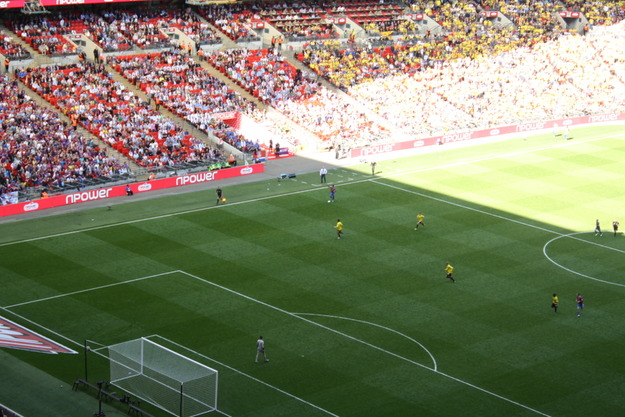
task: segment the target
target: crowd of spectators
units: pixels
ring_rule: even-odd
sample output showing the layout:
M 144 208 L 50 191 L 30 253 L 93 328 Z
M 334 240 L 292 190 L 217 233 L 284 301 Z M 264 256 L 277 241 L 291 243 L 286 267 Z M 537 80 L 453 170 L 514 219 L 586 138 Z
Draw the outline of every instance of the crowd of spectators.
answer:
M 138 47 L 144 49 L 164 47 L 168 47 L 172 45 L 170 39 L 162 30 L 168 26 L 168 22 L 173 18 L 168 10 L 159 8 L 155 9 L 149 8 L 141 10 L 130 9 L 124 10 L 110 10 L 105 13 L 105 18 L 110 22 L 116 24 L 118 29 Z
M 259 21 L 259 19 L 254 19 L 254 13 L 245 5 L 240 3 L 221 5 L 217 7 L 201 7 L 197 8 L 197 12 L 231 39 L 235 41 L 247 42 L 260 40 L 260 36 L 255 31 L 254 20 Z
M 235 49 L 211 53 L 205 59 L 262 101 L 270 105 L 325 143 L 324 147 L 346 147 L 346 137 L 355 143 L 367 143 L 387 136 L 389 131 L 359 109 L 349 98 L 331 91 L 321 85 L 314 73 L 297 69 L 287 62 L 277 50 L 257 50 Z M 294 144 L 301 142 L 289 134 L 293 130 L 287 127 L 281 130 L 281 136 Z M 267 120 L 267 114 L 260 116 L 251 108 L 244 112 L 256 120 Z M 283 125 L 281 121 L 275 120 L 279 125 Z
M 524 47 L 494 56 L 473 60 L 468 58 L 452 61 L 440 69 L 430 68 L 413 76 L 399 75 L 352 87 L 348 92 L 373 110 L 382 114 L 395 125 L 412 134 L 431 134 L 463 129 L 485 128 L 531 120 L 545 120 L 612 111 L 625 111 L 625 69 L 621 46 L 625 38 L 622 23 L 599 34 L 587 37 L 568 35 L 530 48 Z M 384 95 L 384 91 L 393 91 L 393 95 Z M 421 97 L 417 102 L 415 96 Z
M 171 11 L 172 15 L 168 25 L 168 27 L 174 27 L 180 30 L 194 42 L 196 48 L 203 45 L 208 45 L 221 43 L 221 39 L 215 30 L 211 28 L 208 24 L 203 21 L 189 8 L 188 8 L 183 11 Z
M 530 2 L 518 0 L 509 0 L 505 1 L 499 0 L 482 0 L 481 4 L 484 9 L 500 11 L 504 15 L 513 22 L 516 28 L 521 34 L 530 33 L 551 33 L 559 27 L 556 12 L 565 9 L 558 2 L 548 1 L 536 1 Z
M 69 124 L 61 120 L 55 112 L 38 105 L 30 99 L 18 85 L 17 81 L 8 79 L 5 75 L 0 75 L 0 194 L 21 190 L 27 187 L 49 188 L 81 187 L 88 179 L 108 177 L 130 173 L 128 165 L 108 155 L 106 151 L 91 140 L 84 137 Z
M 260 39 L 255 29 L 262 27 L 265 22 L 272 25 L 285 38 L 292 41 L 338 38 L 340 34 L 335 30 L 334 25 L 339 17 L 349 17 L 372 33 L 387 32 L 394 32 L 407 33 L 416 31 L 414 23 L 402 18 L 402 6 L 373 1 L 345 1 L 341 2 L 308 0 L 295 3 L 279 2 L 263 2 L 228 4 L 217 7 L 198 7 L 198 12 L 232 39 L 236 41 L 247 41 Z
M 212 53 L 206 56 L 206 60 L 264 103 L 275 106 L 277 102 L 285 100 L 298 100 L 309 97 L 319 89 L 316 75 L 308 71 L 303 72 L 289 63 L 282 54 L 275 50 L 262 49 L 258 50 L 238 49 L 231 49 Z
M 373 80 L 393 73 L 392 64 L 380 54 L 379 50 L 363 47 L 350 47 L 337 42 L 328 41 L 323 43 L 323 48 L 318 48 L 307 46 L 298 57 L 315 72 L 336 86 L 342 89 L 364 82 Z
M 84 34 L 105 51 L 124 51 L 130 49 L 132 44 L 130 40 L 120 32 L 116 24 L 107 20 L 101 15 L 86 11 L 66 11 L 57 13 L 54 17 L 47 15 L 26 15 L 8 22 L 8 26 L 24 40 L 40 53 L 46 55 L 64 55 L 77 53 L 77 47 L 66 40 L 64 35 Z
M 621 0 L 615 1 L 605 0 L 592 0 L 588 1 L 572 0 L 562 0 L 566 7 L 574 11 L 579 11 L 583 13 L 591 25 L 611 25 L 619 22 L 625 19 L 625 1 Z
M 311 6 L 293 4 L 287 7 L 283 4 L 271 4 L 263 6 L 257 13 L 258 18 L 267 21 L 279 31 L 288 39 L 293 40 L 324 38 L 336 37 L 337 36 L 331 23 L 326 20 L 326 15 L 324 10 Z
M 362 82 L 366 82 L 382 77 L 428 68 L 438 68 L 442 63 L 465 58 L 476 59 L 482 56 L 494 55 L 525 46 L 532 46 L 559 37 L 562 31 L 549 25 L 538 28 L 531 26 L 536 30 L 516 30 L 512 28 L 496 28 L 476 10 L 472 4 L 453 3 L 434 3 L 424 10 L 436 18 L 445 30 L 425 37 L 419 36 L 405 36 L 402 41 L 385 48 L 373 48 L 371 44 L 359 46 L 329 41 L 321 43 L 310 42 L 297 57 L 314 71 L 343 90 Z
M 276 103 L 275 108 L 292 120 L 320 138 L 325 148 L 343 149 L 361 146 L 389 138 L 390 131 L 384 125 L 374 118 L 357 103 L 342 94 L 334 92 L 322 86 L 315 95 L 309 98 L 297 101 L 289 100 L 284 100 Z
M 178 28 L 190 38 L 196 46 L 219 43 L 221 39 L 216 32 L 188 7 L 183 9 L 175 9 L 164 7 L 151 7 L 142 9 L 115 10 L 107 11 L 104 15 L 109 24 L 116 27 L 136 45 L 143 49 L 166 47 L 171 46 L 171 39 L 162 31 L 169 28 Z
M 219 152 L 202 141 L 194 138 L 185 132 L 170 119 L 146 103 L 120 83 L 114 80 L 102 65 L 87 64 L 80 65 L 41 67 L 22 72 L 18 75 L 27 85 L 70 117 L 76 125 L 80 124 L 114 148 L 142 167 L 167 167 L 189 162 L 207 161 L 220 157 Z
M 347 3 L 331 8 L 330 11 L 334 13 L 337 12 L 344 14 L 361 26 L 371 35 L 389 35 L 402 32 L 405 33 L 417 31 L 416 25 L 411 21 L 403 17 L 403 7 L 390 3 L 363 1 L 364 2 Z
M 196 127 L 221 139 L 236 147 L 240 144 L 242 139 L 236 131 L 215 114 L 234 112 L 245 112 L 254 106 L 251 102 L 245 99 L 203 68 L 188 55 L 174 51 L 152 54 L 112 57 L 109 62 L 125 77 L 134 83 L 152 99 L 188 121 Z
M 30 58 L 30 53 L 26 49 L 16 42 L 9 36 L 0 31 L 0 53 L 11 60 L 21 60 L 25 59 Z
M 120 10 L 106 10 L 99 13 L 86 11 L 69 11 L 59 12 L 53 17 L 46 15 L 22 16 L 9 22 L 7 26 L 40 53 L 48 55 L 64 55 L 77 53 L 78 48 L 67 40 L 64 36 L 82 34 L 90 39 L 105 52 L 126 51 L 132 48 L 133 44 L 145 49 L 171 46 L 170 38 L 161 30 L 176 27 L 190 37 L 196 46 L 219 43 L 221 41 L 217 32 L 199 18 L 190 8 L 181 9 L 159 8 Z
M 368 44 L 311 41 L 297 57 L 314 71 L 300 71 L 287 62 L 278 48 L 269 50 L 228 50 L 206 55 L 206 60 L 260 100 L 278 111 L 264 112 L 234 92 L 186 54 L 174 52 L 112 57 L 109 62 L 148 95 L 147 103 L 114 81 L 102 66 L 82 63 L 75 66 L 32 69 L 21 73 L 19 77 L 73 120 L 72 127 L 53 120 L 53 112 L 35 109 L 22 93 L 13 93 L 18 106 L 12 106 L 8 91 L 15 85 L 3 80 L 2 115 L 12 114 L 2 122 L 2 185 L 4 191 L 30 185 L 61 186 L 92 176 L 125 172 L 129 169 L 108 157 L 97 145 L 78 137 L 75 128 L 79 123 L 141 166 L 165 166 L 220 157 L 218 150 L 188 135 L 157 110 L 162 105 L 201 129 L 249 153 L 260 149 L 259 141 L 225 123 L 231 113 L 243 114 L 260 124 L 275 141 L 297 143 L 299 132 L 305 131 L 324 142 L 327 147 L 346 149 L 365 145 L 397 135 L 430 135 L 462 129 L 486 128 L 523 121 L 560 118 L 609 111 L 625 111 L 625 68 L 621 46 L 625 40 L 623 24 L 609 26 L 624 18 L 623 1 L 597 2 L 564 1 L 564 7 L 584 12 L 593 26 L 605 24 L 604 30 L 594 30 L 585 36 L 568 33 L 558 27 L 554 2 L 531 2 L 519 0 L 443 1 L 413 2 L 413 10 L 421 10 L 441 24 L 441 33 L 405 37 L 389 46 L 375 47 Z M 58 18 L 39 16 L 15 23 L 20 30 L 41 38 L 55 38 L 62 43 L 62 32 L 81 30 L 75 21 L 82 21 L 85 33 L 102 40 L 98 22 L 109 22 L 107 34 L 120 34 L 120 38 L 103 43 L 112 46 L 130 35 L 142 46 L 163 45 L 160 28 L 177 27 L 199 40 L 209 40 L 215 33 L 208 29 L 202 39 L 203 24 L 188 10 L 168 11 L 156 8 L 148 12 L 109 11 L 96 18 L 88 13 Z M 349 4 L 333 9 L 322 1 L 293 5 L 228 5 L 197 9 L 209 14 L 212 22 L 223 21 L 234 39 L 255 38 L 254 25 L 269 10 L 280 10 L 280 17 L 315 15 L 321 10 L 348 14 Z M 39 150 L 46 148 L 43 136 L 26 114 L 32 114 L 58 134 L 48 139 L 54 157 L 63 161 L 56 164 L 41 151 L 33 160 L 19 144 Z M 500 10 L 515 23 L 511 28 L 494 27 L 478 9 Z M 319 75 L 349 94 L 334 92 L 319 84 Z M 7 139 L 14 132 L 22 132 L 29 140 Z M 64 141 L 60 151 L 56 140 Z M 44 166 L 52 173 L 45 177 Z M 354 2 L 360 8 L 367 2 Z
M 97 45 L 102 48 L 103 52 L 109 52 L 126 51 L 132 48 L 132 42 L 119 29 L 117 22 L 110 22 L 103 17 L 92 15 L 94 16 L 86 16 L 86 20 L 88 23 L 83 33 Z

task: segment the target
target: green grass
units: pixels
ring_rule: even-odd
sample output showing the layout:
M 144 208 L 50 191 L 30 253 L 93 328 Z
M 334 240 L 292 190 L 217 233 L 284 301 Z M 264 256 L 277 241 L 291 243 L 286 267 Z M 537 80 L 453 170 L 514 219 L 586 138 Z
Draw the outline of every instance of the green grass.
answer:
M 0 225 L 0 301 L 2 315 L 79 351 L 86 339 L 105 346 L 147 336 L 220 371 L 219 411 L 231 416 L 589 416 L 619 416 L 624 414 L 625 365 L 619 359 L 624 346 L 625 238 L 611 236 L 611 221 L 623 214 L 622 185 L 625 181 L 625 141 L 620 127 L 574 129 L 575 139 L 567 142 L 544 135 L 378 162 L 379 177 L 371 178 L 367 164 L 330 171 L 329 179 L 337 184 L 337 202 L 327 204 L 327 189 L 309 185 L 319 180 L 316 172 L 281 182 L 263 182 L 227 187 L 228 204 L 214 208 L 211 190 L 95 209 Z M 66 385 L 85 374 L 83 355 L 48 355 L 6 350 L 16 368 L 38 369 Z M 264 335 L 270 363 L 254 364 L 255 339 Z M 89 380 L 108 379 L 104 365 L 91 355 Z M 4 397 L 0 401 L 27 415 L 34 405 Z M 48 404 L 74 402 L 80 394 L 66 389 Z M 587 298 L 583 317 L 576 317 L 574 298 L 578 291 Z M 444 279 L 444 262 L 455 265 L 456 285 Z M 333 226 L 339 217 L 345 224 L 345 238 L 337 240 Z M 426 227 L 413 231 L 417 212 L 424 212 Z M 562 301 L 557 315 L 549 307 L 553 291 Z M 595 217 L 602 220 L 604 237 L 593 236 Z

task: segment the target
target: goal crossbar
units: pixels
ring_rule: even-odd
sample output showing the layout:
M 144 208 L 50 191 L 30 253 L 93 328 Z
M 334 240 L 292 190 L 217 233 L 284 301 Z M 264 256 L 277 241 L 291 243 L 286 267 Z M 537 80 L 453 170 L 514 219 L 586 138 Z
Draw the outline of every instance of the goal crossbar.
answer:
M 195 417 L 217 410 L 218 371 L 146 338 L 141 338 L 107 346 L 110 372 L 110 383 L 176 416 L 183 417 Z

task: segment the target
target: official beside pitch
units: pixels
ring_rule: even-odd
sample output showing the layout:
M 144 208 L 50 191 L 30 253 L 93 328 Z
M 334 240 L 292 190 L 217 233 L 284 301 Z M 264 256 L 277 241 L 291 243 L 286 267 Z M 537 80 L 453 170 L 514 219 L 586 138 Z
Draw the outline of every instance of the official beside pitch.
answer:
M 327 182 L 327 174 L 328 172 L 326 168 L 324 167 L 323 166 L 320 170 L 320 180 L 322 184 Z

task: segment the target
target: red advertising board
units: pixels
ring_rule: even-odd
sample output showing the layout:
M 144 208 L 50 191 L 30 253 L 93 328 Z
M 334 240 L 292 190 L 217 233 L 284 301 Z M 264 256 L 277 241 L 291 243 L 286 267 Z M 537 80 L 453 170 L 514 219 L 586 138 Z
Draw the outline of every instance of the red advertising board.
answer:
M 0 206 L 0 217 L 25 213 L 57 207 L 122 196 L 126 195 L 126 185 L 120 185 L 111 187 L 90 190 L 67 194 L 55 195 L 47 198 L 9 205 Z M 152 191 L 224 179 L 250 175 L 264 172 L 264 164 L 249 165 L 218 170 L 202 172 L 167 178 L 130 184 L 132 190 L 135 194 Z
M 374 145 L 362 148 L 352 149 L 350 153 L 351 157 L 355 158 L 413 149 L 435 145 L 443 145 L 447 143 L 461 142 L 473 139 L 477 139 L 497 136 L 506 134 L 527 132 L 553 128 L 556 124 L 561 127 L 594 123 L 620 121 L 625 121 L 625 113 L 618 114 L 617 113 L 577 117 L 566 119 L 523 123 L 517 125 L 505 126 L 484 130 L 470 130 L 462 132 L 456 132 L 440 136 L 419 139 L 407 141 Z

